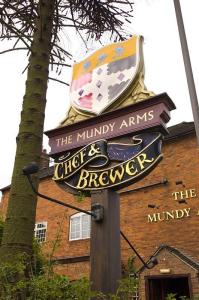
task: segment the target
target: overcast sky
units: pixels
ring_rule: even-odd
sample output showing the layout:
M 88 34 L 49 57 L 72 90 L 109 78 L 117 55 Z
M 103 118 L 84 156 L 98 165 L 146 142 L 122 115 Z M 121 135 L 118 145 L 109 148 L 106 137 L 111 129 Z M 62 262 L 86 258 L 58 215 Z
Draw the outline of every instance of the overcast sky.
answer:
M 193 120 L 190 103 L 179 38 L 173 4 L 173 0 L 135 0 L 134 11 L 134 17 L 132 21 L 132 25 L 127 28 L 134 34 L 144 35 L 145 83 L 148 89 L 158 94 L 166 91 L 176 105 L 177 109 L 171 114 L 171 120 L 168 125 L 176 124 L 185 121 L 189 121 Z M 15 155 L 16 145 L 15 139 L 18 132 L 18 127 L 20 119 L 20 113 L 25 87 L 26 74 L 22 75 L 22 71 L 26 67 L 27 59 L 24 52 L 18 52 L 0 55 L 0 81 L 1 87 L 0 92 L 1 98 L 0 121 L 0 188 L 10 184 Z M 199 49 L 198 36 L 199 20 L 198 16 L 199 6 L 199 0 L 180 0 L 181 4 L 192 64 L 197 93 L 199 89 L 199 61 L 198 57 Z M 69 91 L 67 86 L 50 81 L 47 96 L 47 103 L 45 125 L 45 130 L 51 129 L 57 126 L 60 121 L 65 117 L 69 106 Z M 82 44 L 80 40 L 73 45 L 74 36 L 69 32 L 65 45 L 68 50 L 75 54 L 80 54 L 79 49 Z M 65 69 L 62 75 L 62 81 L 64 78 L 68 82 L 71 75 L 71 69 Z M 1 52 L 5 44 L 1 42 L 0 47 Z M 44 147 L 47 148 L 47 138 L 45 138 Z

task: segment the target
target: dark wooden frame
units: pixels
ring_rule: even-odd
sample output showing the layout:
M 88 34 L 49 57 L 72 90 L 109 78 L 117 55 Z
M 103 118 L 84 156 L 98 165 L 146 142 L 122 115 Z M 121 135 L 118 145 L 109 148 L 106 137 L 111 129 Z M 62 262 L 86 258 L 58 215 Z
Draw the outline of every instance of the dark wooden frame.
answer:
M 105 294 L 115 294 L 117 290 L 121 276 L 121 256 L 120 233 L 120 202 L 119 195 L 114 191 L 106 189 L 102 191 L 93 192 L 91 196 L 91 201 L 92 205 L 97 203 L 101 204 L 104 208 L 104 219 L 100 222 L 95 222 L 92 218 L 90 249 L 90 264 L 91 268 L 90 279 L 92 283 L 92 289 L 95 291 L 100 291 Z M 97 300 L 98 296 L 97 298 L 91 298 Z
M 145 292 L 146 300 L 149 300 L 149 279 L 162 279 L 171 278 L 171 279 L 183 277 L 188 279 L 188 284 L 190 296 L 192 299 L 193 295 L 193 292 L 191 278 L 191 274 L 189 273 L 187 274 L 171 274 L 165 275 L 167 274 L 161 275 L 152 275 L 144 276 L 145 284 Z

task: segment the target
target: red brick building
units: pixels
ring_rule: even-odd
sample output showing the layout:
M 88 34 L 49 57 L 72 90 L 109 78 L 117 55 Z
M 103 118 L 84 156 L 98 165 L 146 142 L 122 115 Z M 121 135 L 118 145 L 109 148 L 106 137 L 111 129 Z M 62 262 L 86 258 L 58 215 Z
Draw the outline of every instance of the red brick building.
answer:
M 169 128 L 170 133 L 165 138 L 162 151 L 164 158 L 156 168 L 144 179 L 120 192 L 121 214 L 121 230 L 146 262 L 152 255 L 158 258 L 158 263 L 153 269 L 144 268 L 137 257 L 135 263 L 139 278 L 139 299 L 158 300 L 165 299 L 166 294 L 175 293 L 191 297 L 199 294 L 199 241 L 198 237 L 199 231 L 199 149 L 197 145 L 193 123 L 182 123 Z M 89 276 L 89 250 L 90 220 L 88 215 L 77 213 L 71 209 L 62 207 L 38 198 L 38 204 L 35 234 L 43 243 L 45 251 L 51 254 L 58 264 L 56 268 L 59 273 L 67 274 L 72 279 Z M 71 195 L 59 188 L 52 179 L 52 168 L 44 167 L 41 172 L 39 192 L 84 209 L 90 210 L 90 198 L 82 199 Z M 129 245 L 121 237 L 122 263 L 125 267 L 129 258 L 135 255 Z M 3 195 L 1 203 L 1 213 L 5 215 L 9 190 L 9 186 L 2 189 Z M 55 249 L 52 254 L 53 245 Z

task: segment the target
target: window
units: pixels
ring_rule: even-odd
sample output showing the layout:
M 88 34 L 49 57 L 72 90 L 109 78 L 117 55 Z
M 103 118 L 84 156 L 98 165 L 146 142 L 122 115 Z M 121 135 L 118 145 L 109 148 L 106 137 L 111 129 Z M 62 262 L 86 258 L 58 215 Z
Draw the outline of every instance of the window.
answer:
M 138 278 L 134 276 L 136 275 L 134 274 L 129 274 L 129 277 L 132 278 L 132 288 L 131 287 L 132 296 L 128 299 L 135 300 L 139 300 L 139 293 Z M 131 285 L 131 284 L 129 285 L 130 287 Z
M 90 238 L 90 234 L 91 220 L 90 215 L 88 215 L 84 213 L 78 213 L 70 217 L 70 233 L 69 240 L 76 240 Z
M 38 242 L 41 243 L 46 241 L 46 236 L 47 226 L 47 222 L 39 222 L 41 223 L 37 223 L 35 224 L 34 235 Z
M 133 294 L 132 300 L 138 300 L 139 299 L 139 295 L 138 288 L 137 286 L 134 290 L 134 296 Z

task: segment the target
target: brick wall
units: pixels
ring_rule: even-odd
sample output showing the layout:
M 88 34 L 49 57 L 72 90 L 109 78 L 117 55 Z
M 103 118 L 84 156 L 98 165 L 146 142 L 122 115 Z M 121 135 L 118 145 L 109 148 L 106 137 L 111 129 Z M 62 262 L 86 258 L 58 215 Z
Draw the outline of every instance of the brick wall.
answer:
M 54 269 L 54 271 L 60 274 L 67 275 L 71 280 L 80 279 L 84 277 L 88 277 L 88 275 L 90 271 L 90 267 L 89 262 L 81 262 L 77 263 L 74 263 L 62 265 L 56 265 Z
M 199 151 L 196 145 L 196 141 L 191 137 L 166 144 L 163 148 L 164 158 L 157 168 L 138 184 L 139 186 L 157 182 L 164 178 L 168 178 L 169 184 L 158 186 L 142 190 L 132 193 L 123 194 L 121 198 L 121 228 L 136 247 L 142 256 L 146 259 L 153 253 L 160 244 L 167 244 L 182 250 L 199 260 L 199 253 L 197 249 L 199 245 L 199 241 L 197 238 L 198 232 L 199 216 L 197 215 L 199 208 L 199 174 L 198 170 L 199 162 Z M 167 211 L 185 209 L 190 208 L 190 217 L 166 221 L 148 222 L 147 218 L 148 214 L 152 214 Z M 195 198 L 187 199 L 187 203 L 183 203 L 179 204 L 172 195 L 173 192 L 195 188 L 198 194 Z M 124 257 L 128 257 L 131 252 L 123 242 L 122 248 L 124 253 Z M 147 204 L 154 204 L 160 208 L 149 208 Z M 180 185 L 176 185 L 176 181 L 183 181 L 185 186 Z M 134 184 L 133 188 L 137 187 Z
M 195 260 L 199 260 L 199 241 L 198 237 L 199 231 L 199 215 L 197 215 L 199 210 L 199 174 L 198 170 L 199 162 L 199 151 L 196 145 L 196 141 L 195 136 L 191 134 L 163 144 L 163 150 L 164 158 L 161 162 L 148 176 L 137 183 L 127 188 L 127 190 L 159 182 L 164 178 L 168 178 L 168 184 L 151 187 L 134 192 L 121 193 L 121 229 L 143 258 L 146 260 L 152 255 L 161 244 L 166 244 L 174 247 L 190 256 Z M 70 216 L 74 214 L 74 210 L 68 208 L 64 208 L 42 199 L 38 199 L 37 218 L 37 222 L 48 221 L 47 240 L 44 244 L 44 251 L 51 254 L 56 258 L 78 257 L 89 255 L 89 239 L 78 241 L 69 241 L 69 226 Z M 77 199 L 58 187 L 49 176 L 41 180 L 39 190 L 40 192 L 70 204 L 79 206 L 84 209 L 90 209 L 90 200 L 86 197 L 80 204 Z M 75 264 L 61 265 L 56 267 L 57 271 L 70 275 L 72 279 L 82 275 L 88 275 L 89 271 L 89 262 L 80 262 Z M 182 218 L 177 218 L 164 221 L 148 222 L 148 215 L 151 215 L 164 212 L 190 209 L 190 216 Z M 185 203 L 180 203 L 174 200 L 172 193 L 178 191 L 184 191 L 191 189 L 195 189 L 197 193 L 197 197 L 187 199 Z M 194 288 L 194 281 L 198 282 L 195 273 L 190 268 L 185 270 L 186 267 L 176 259 L 172 257 L 174 267 L 173 272 L 180 273 L 185 271 L 191 274 L 194 293 L 198 293 L 198 288 Z M 125 241 L 121 240 L 122 254 L 122 262 L 126 263 L 129 257 L 135 255 Z M 5 214 L 9 190 L 4 191 L 3 200 L 1 204 L 1 209 Z M 141 290 L 144 298 L 144 277 L 142 277 L 141 286 Z M 156 266 L 151 272 L 159 274 L 159 270 L 160 266 Z M 154 204 L 159 208 L 148 208 L 149 204 Z M 57 239 L 57 246 L 52 254 L 52 248 L 55 243 Z M 137 268 L 142 266 L 137 258 L 136 263 Z M 183 184 L 177 184 L 181 180 Z
M 165 278 L 169 277 L 170 276 L 177 275 L 181 276 L 183 275 L 189 277 L 190 275 L 191 282 L 191 286 L 193 295 L 199 295 L 199 280 L 198 273 L 192 268 L 188 265 L 183 262 L 177 257 L 171 253 L 164 249 L 160 253 L 157 257 L 158 259 L 158 265 L 156 265 L 153 269 L 147 270 L 146 270 L 140 274 L 140 284 L 139 288 L 140 300 L 145 300 L 146 298 L 146 281 L 147 277 L 157 276 L 161 276 Z M 166 275 L 162 275 L 161 274 L 161 269 L 170 269 L 170 273 Z

